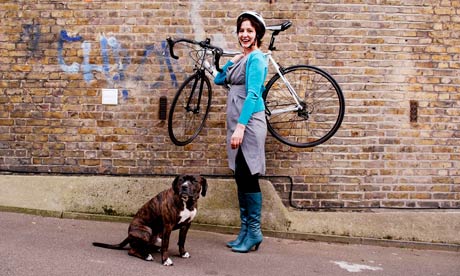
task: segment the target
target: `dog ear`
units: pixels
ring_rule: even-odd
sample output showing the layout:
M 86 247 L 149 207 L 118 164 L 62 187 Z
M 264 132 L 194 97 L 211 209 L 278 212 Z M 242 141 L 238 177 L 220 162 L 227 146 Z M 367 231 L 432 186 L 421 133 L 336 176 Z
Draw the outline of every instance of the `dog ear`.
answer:
M 178 184 L 181 177 L 181 175 L 177 175 L 172 184 L 172 188 L 175 193 L 178 194 L 180 193 L 179 186 L 179 184 Z
M 200 176 L 201 192 L 201 194 L 204 198 L 206 195 L 206 194 L 208 186 L 207 181 L 204 177 Z

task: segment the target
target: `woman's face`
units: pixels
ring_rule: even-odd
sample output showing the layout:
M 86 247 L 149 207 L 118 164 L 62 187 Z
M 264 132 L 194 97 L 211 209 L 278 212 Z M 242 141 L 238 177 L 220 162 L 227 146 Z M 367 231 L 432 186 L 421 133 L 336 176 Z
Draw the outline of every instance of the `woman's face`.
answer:
M 249 20 L 245 20 L 241 23 L 241 27 L 238 31 L 238 37 L 239 41 L 244 48 L 250 48 L 254 45 L 257 45 L 256 38 L 256 31 Z

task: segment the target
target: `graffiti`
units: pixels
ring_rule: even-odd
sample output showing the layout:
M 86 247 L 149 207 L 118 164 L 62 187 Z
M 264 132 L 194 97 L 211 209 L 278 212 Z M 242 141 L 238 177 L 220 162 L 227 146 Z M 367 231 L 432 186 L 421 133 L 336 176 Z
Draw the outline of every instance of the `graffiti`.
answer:
M 173 66 L 171 62 L 171 58 L 169 54 L 169 50 L 167 48 L 167 42 L 162 40 L 161 45 L 161 49 L 157 49 L 152 45 L 147 46 L 145 50 L 144 54 L 140 63 L 142 65 L 137 69 L 138 75 L 136 76 L 136 80 L 143 80 L 142 74 L 142 70 L 145 65 L 148 61 L 150 56 L 154 53 L 158 59 L 160 67 L 160 73 L 159 77 L 155 81 L 155 82 L 150 85 L 149 88 L 158 88 L 164 80 L 165 72 L 167 70 L 171 79 L 171 83 L 174 87 L 178 86 L 177 78 L 174 72 Z
M 70 65 L 70 66 L 65 63 L 63 56 L 63 48 L 64 42 L 70 42 L 81 41 L 82 37 L 81 36 L 69 37 L 66 31 L 64 30 L 60 32 L 60 35 L 58 43 L 58 62 L 64 72 L 71 73 L 78 73 L 80 69 L 80 65 L 79 64 L 75 62 Z
M 168 49 L 166 41 L 162 41 L 159 49 L 153 45 L 147 45 L 138 67 L 133 70 L 134 74 L 130 76 L 127 71 L 130 66 L 134 66 L 131 58 L 128 52 L 114 36 L 108 37 L 101 35 L 99 39 L 100 53 L 103 63 L 99 65 L 90 63 L 92 44 L 84 40 L 82 36 L 69 36 L 66 30 L 61 30 L 58 43 L 58 63 L 63 71 L 70 74 L 76 74 L 81 73 L 85 82 L 89 83 L 95 79 L 94 73 L 101 73 L 111 87 L 117 85 L 122 87 L 122 93 L 123 99 L 128 99 L 128 90 L 124 85 L 129 81 L 144 81 L 148 83 L 148 88 L 157 88 L 164 85 L 165 75 L 169 75 L 172 86 L 177 87 L 178 83 Z M 66 43 L 77 43 L 81 43 L 81 47 L 83 55 L 81 64 L 76 62 L 71 64 L 67 64 L 64 57 L 65 53 L 64 48 Z M 160 67 L 160 74 L 156 80 L 144 80 L 145 67 L 151 58 L 156 58 Z
M 29 52 L 29 57 L 40 57 L 40 53 L 38 51 L 39 47 L 39 43 L 41 35 L 40 26 L 39 24 L 24 24 L 22 27 L 23 30 L 18 41 L 18 43 L 24 43 L 26 44 L 26 48 Z

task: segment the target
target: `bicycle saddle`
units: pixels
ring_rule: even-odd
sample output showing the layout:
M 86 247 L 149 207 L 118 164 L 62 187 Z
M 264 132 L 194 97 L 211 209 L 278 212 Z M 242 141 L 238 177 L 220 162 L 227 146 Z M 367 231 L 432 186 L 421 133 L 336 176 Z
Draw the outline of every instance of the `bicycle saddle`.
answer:
M 284 31 L 288 29 L 288 28 L 292 26 L 292 22 L 290 21 L 286 21 L 282 23 L 277 25 L 267 26 L 266 29 L 278 33 L 282 31 Z

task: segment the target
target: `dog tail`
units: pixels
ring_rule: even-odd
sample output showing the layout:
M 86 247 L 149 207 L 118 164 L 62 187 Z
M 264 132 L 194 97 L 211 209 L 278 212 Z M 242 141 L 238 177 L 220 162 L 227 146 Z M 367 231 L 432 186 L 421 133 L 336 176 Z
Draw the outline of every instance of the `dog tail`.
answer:
M 93 246 L 105 248 L 110 249 L 115 249 L 120 250 L 124 249 L 124 248 L 129 242 L 129 238 L 124 239 L 121 243 L 117 244 L 108 244 L 96 242 L 92 242 Z

